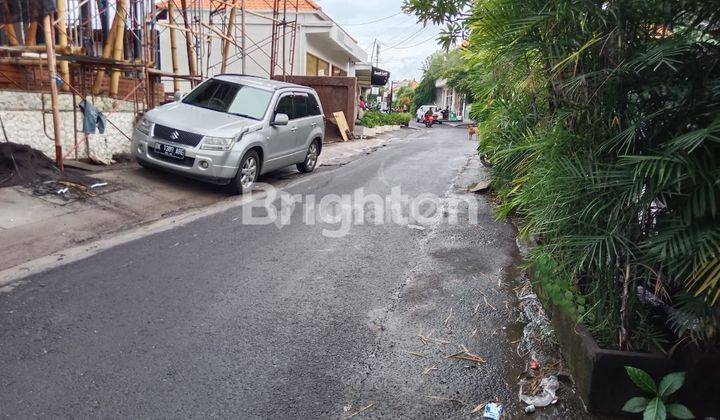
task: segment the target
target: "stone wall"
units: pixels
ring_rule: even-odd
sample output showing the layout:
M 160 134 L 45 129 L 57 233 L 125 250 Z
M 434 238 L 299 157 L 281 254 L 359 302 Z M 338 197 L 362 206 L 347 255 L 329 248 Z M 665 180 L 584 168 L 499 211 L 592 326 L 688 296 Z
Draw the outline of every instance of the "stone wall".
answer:
M 9 141 L 26 144 L 41 151 L 51 158 L 55 158 L 52 117 L 50 93 L 7 91 L 0 91 L 0 113 Z M 110 160 L 115 153 L 128 153 L 130 141 L 108 122 L 104 134 L 90 134 L 87 146 L 82 143 L 82 112 L 78 108 L 76 125 L 79 131 L 77 135 L 78 146 L 77 154 L 78 158 L 84 158 L 90 155 L 105 160 Z M 126 134 L 131 137 L 135 115 L 133 102 L 117 100 L 105 97 L 95 97 L 94 104 L 110 120 Z M 75 158 L 75 152 L 67 153 L 74 147 L 75 135 L 73 123 L 72 94 L 60 93 L 59 98 L 60 120 L 63 152 L 69 160 Z M 50 138 L 45 135 L 43 128 L 42 100 L 45 104 L 45 123 L 46 131 Z M 77 104 L 82 100 L 77 96 Z M 113 105 L 117 108 L 112 111 Z

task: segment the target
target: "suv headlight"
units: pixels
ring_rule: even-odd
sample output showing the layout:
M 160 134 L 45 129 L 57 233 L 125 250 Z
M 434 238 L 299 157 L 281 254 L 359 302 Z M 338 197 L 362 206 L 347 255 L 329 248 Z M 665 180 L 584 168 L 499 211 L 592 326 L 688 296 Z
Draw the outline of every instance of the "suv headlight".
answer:
M 144 134 L 149 136 L 151 131 L 152 125 L 152 123 L 143 116 L 138 121 L 136 127 L 137 130 Z
M 202 142 L 201 149 L 205 150 L 226 151 L 231 149 L 235 142 L 235 137 L 228 138 L 224 137 L 219 137 L 205 136 Z

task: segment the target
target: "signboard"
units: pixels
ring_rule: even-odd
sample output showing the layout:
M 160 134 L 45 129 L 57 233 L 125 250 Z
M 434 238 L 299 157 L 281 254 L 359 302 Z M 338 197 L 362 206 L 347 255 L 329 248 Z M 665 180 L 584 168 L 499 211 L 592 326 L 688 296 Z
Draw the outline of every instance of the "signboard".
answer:
M 371 72 L 371 85 L 376 86 L 382 86 L 386 85 L 388 81 L 390 76 L 390 72 L 385 70 L 380 69 L 376 67 L 372 67 Z
M 379 93 L 379 87 L 375 86 L 371 87 L 371 94 L 376 95 L 380 94 Z

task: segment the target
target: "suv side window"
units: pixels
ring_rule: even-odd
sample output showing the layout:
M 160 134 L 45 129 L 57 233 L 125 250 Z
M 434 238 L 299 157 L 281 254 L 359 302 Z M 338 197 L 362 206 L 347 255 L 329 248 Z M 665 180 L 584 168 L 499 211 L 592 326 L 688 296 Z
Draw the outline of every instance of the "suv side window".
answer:
M 308 114 L 312 116 L 316 116 L 321 114 L 319 105 L 314 95 L 310 94 L 309 96 L 308 94 Z
M 294 101 L 294 109 L 295 113 L 293 118 L 296 119 L 303 118 L 308 116 L 308 105 L 307 101 L 308 97 L 306 93 L 295 93 L 293 97 Z
M 281 97 L 277 105 L 276 110 L 276 114 L 282 113 L 288 115 L 289 119 L 294 119 L 293 104 L 293 95 L 286 95 Z

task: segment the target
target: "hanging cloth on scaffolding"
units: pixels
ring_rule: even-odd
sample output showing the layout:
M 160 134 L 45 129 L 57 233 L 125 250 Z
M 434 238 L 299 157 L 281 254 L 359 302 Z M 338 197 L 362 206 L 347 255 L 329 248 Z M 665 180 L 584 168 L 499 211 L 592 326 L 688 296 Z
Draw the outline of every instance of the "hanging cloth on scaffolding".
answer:
M 56 6 L 54 0 L 0 0 L 0 24 L 11 24 L 19 22 L 38 22 L 42 21 L 44 17 L 56 11 Z
M 83 132 L 87 134 L 95 134 L 96 130 L 101 134 L 104 133 L 107 122 L 106 118 L 102 112 L 96 107 L 84 99 L 78 105 L 83 112 Z

